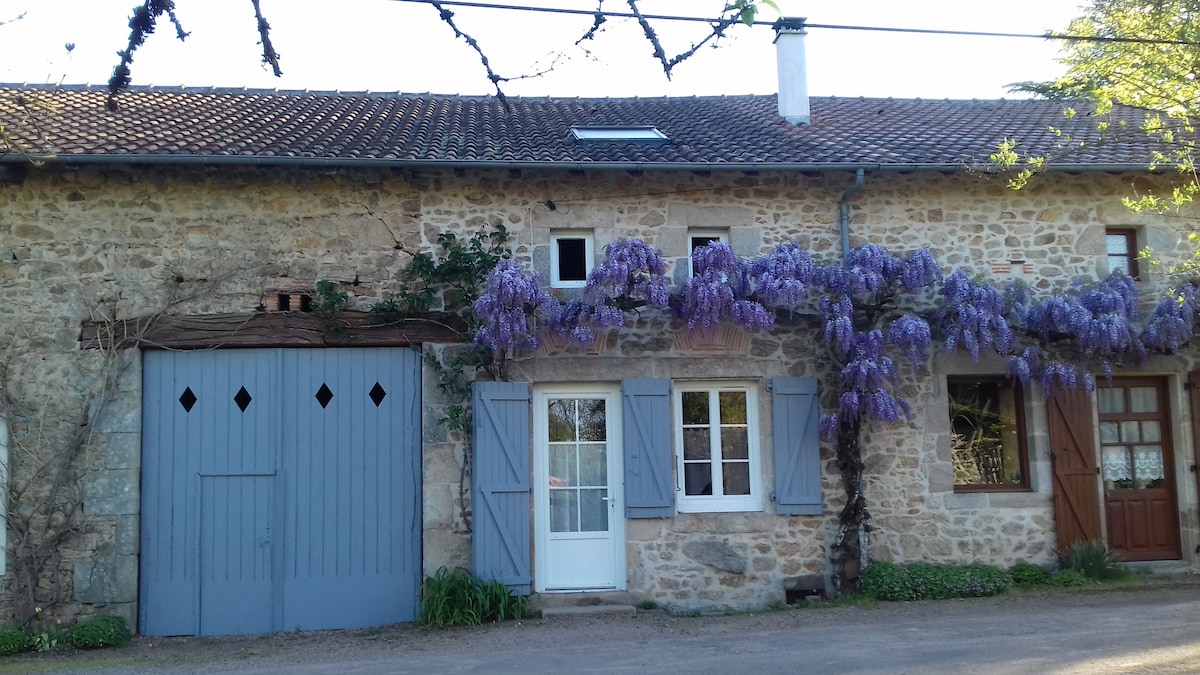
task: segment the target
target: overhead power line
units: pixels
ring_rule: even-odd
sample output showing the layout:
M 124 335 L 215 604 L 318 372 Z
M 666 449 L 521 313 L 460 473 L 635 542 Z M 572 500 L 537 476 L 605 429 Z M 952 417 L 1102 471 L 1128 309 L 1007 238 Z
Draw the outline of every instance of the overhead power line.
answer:
M 1009 38 L 1160 45 L 1200 47 L 1200 42 L 1183 40 L 1105 36 L 1087 36 L 1047 32 L 1038 34 L 917 28 L 822 24 L 805 22 L 805 28 L 959 36 Z M 635 13 L 548 7 L 538 7 L 459 0 L 439 0 L 439 4 L 446 6 L 523 11 L 611 18 L 639 18 Z M 718 23 L 716 19 L 692 16 L 644 14 L 640 17 L 648 20 L 665 21 L 696 22 L 710 24 Z M 429 0 L 391 0 L 397 2 L 429 4 Z M 753 21 L 755 26 L 773 26 L 775 21 Z

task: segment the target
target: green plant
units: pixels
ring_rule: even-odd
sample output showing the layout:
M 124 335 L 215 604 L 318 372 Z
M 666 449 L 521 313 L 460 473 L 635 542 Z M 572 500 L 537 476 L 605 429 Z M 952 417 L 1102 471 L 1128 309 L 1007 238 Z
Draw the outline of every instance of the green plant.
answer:
M 15 654 L 26 651 L 32 647 L 31 638 L 26 632 L 19 629 L 12 628 L 8 629 L 0 629 L 0 656 L 5 656 Z
M 325 313 L 335 313 L 345 309 L 348 302 L 348 294 L 344 291 L 339 290 L 335 282 L 328 280 L 318 280 L 314 288 L 314 296 L 311 307 L 313 311 Z
M 1048 581 L 1051 586 L 1058 587 L 1073 587 L 1086 585 L 1093 582 L 1076 570 L 1072 569 L 1065 569 L 1054 573 L 1050 577 Z
M 1085 577 L 1095 581 L 1118 581 L 1130 579 L 1133 575 L 1126 566 L 1120 563 L 1118 557 L 1100 540 L 1077 541 L 1066 551 L 1060 553 L 1060 561 L 1063 568 L 1075 570 Z
M 1021 586 L 1031 586 L 1044 584 L 1048 582 L 1050 577 L 1049 572 L 1040 566 L 1034 564 L 1022 562 L 1014 565 L 1009 569 L 1009 575 L 1014 585 Z
M 909 572 L 903 567 L 887 562 L 873 562 L 867 569 L 861 580 L 862 587 L 865 594 L 880 600 L 895 601 L 915 600 L 920 599 L 920 594 Z
M 468 343 L 476 333 L 478 322 L 473 308 L 489 272 L 502 260 L 512 257 L 507 229 L 502 224 L 475 232 L 465 241 L 452 232 L 443 232 L 438 237 L 437 257 L 425 252 L 417 252 L 400 276 L 406 284 L 393 296 L 377 303 L 371 308 L 376 324 L 390 324 L 412 318 L 432 319 L 455 331 L 459 342 Z M 480 368 L 491 369 L 492 360 L 487 357 L 488 352 L 480 346 L 466 344 L 455 347 L 420 352 L 424 365 L 436 373 L 436 384 L 444 400 L 438 423 L 463 441 L 458 504 L 460 517 L 469 531 L 471 526 L 469 503 L 470 442 L 469 437 L 471 422 L 468 404 L 474 372 Z
M 914 563 L 902 566 L 890 563 L 874 562 L 868 568 L 862 579 L 864 592 L 877 599 L 887 601 L 898 601 L 992 596 L 1006 592 L 1011 582 L 1007 573 L 990 565 L 961 565 Z
M 35 627 L 31 632 L 29 638 L 35 651 L 40 652 L 47 652 L 53 649 L 66 635 L 66 631 L 57 623 L 44 623 Z
M 130 633 L 127 623 L 122 617 L 114 616 L 98 616 L 89 620 L 76 625 L 66 634 L 66 641 L 71 645 L 80 649 L 94 649 L 119 646 L 129 641 Z
M 528 599 L 522 596 L 513 595 L 505 585 L 499 582 L 481 580 L 466 570 L 460 568 L 452 570 L 442 567 L 437 570 L 434 575 L 427 577 L 422 584 L 421 608 L 418 623 L 424 626 L 479 625 L 485 622 L 497 622 L 525 616 L 528 612 Z
M 647 611 L 659 609 L 659 605 L 656 601 L 647 599 L 642 601 L 638 603 L 637 608 L 641 610 L 647 610 Z

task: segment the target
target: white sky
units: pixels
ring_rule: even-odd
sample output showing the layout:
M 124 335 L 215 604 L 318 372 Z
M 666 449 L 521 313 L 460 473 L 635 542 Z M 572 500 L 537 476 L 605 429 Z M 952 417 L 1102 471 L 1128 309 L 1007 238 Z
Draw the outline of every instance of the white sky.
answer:
M 176 0 L 177 14 L 191 36 L 181 44 L 166 20 L 137 54 L 133 67 L 134 84 L 486 94 L 493 91 L 474 52 L 458 40 L 430 6 L 387 0 L 261 0 L 285 76 L 277 79 L 262 67 L 251 0 Z M 662 96 L 773 93 L 777 87 L 771 28 L 735 29 L 720 49 L 706 49 L 676 68 L 672 82 L 666 81 L 636 23 L 610 19 L 587 55 L 573 44 L 591 23 L 589 17 L 454 7 L 459 26 L 480 41 L 500 75 L 521 75 L 555 52 L 563 55 L 550 76 L 503 85 L 507 94 L 529 96 Z M 962 98 L 1013 97 L 1004 86 L 1014 81 L 1052 79 L 1062 71 L 1054 60 L 1059 45 L 1041 40 L 884 33 L 810 28 L 807 46 L 810 92 L 815 95 Z M 0 21 L 25 13 L 25 18 L 0 27 L 0 82 L 105 84 L 128 37 L 127 19 L 138 0 L 0 0 Z M 1080 0 L 777 0 L 784 16 L 807 16 L 809 23 L 1032 33 L 1063 30 L 1079 10 Z M 642 0 L 644 13 L 717 15 L 725 0 Z M 661 22 L 656 25 L 669 56 L 684 50 L 708 30 L 704 24 Z M 594 10 L 597 0 L 507 0 L 508 4 L 569 7 Z M 606 10 L 627 11 L 623 0 L 606 0 Z M 766 10 L 761 18 L 775 19 L 774 11 Z M 76 44 L 69 56 L 62 45 Z

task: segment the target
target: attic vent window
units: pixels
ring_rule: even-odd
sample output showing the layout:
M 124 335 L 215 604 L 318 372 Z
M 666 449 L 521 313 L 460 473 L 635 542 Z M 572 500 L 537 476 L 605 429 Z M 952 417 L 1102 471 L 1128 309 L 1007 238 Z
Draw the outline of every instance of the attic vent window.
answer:
M 628 141 L 651 142 L 664 142 L 668 140 L 667 136 L 652 126 L 572 126 L 571 131 L 575 139 L 582 141 L 597 141 L 620 142 Z

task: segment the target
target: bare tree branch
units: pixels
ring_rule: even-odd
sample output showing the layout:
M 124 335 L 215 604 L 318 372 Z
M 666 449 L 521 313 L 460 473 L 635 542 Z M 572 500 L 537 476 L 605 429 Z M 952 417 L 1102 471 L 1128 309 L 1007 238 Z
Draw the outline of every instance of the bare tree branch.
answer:
M 153 34 L 158 19 L 165 13 L 176 28 L 178 39 L 183 40 L 189 35 L 182 27 L 175 14 L 175 0 L 146 0 L 143 4 L 134 8 L 129 24 L 131 31 L 127 47 L 117 53 L 121 58 L 109 81 L 109 94 L 106 106 L 111 111 L 117 110 L 116 95 L 128 87 L 131 81 L 130 67 L 135 51 L 142 46 L 149 35 Z
M 283 75 L 279 64 L 279 54 L 275 51 L 269 34 L 270 26 L 262 14 L 260 4 L 260 0 L 251 0 L 254 7 L 257 22 L 257 26 L 260 36 L 260 43 L 263 49 L 263 63 L 271 65 L 273 73 L 277 78 Z

